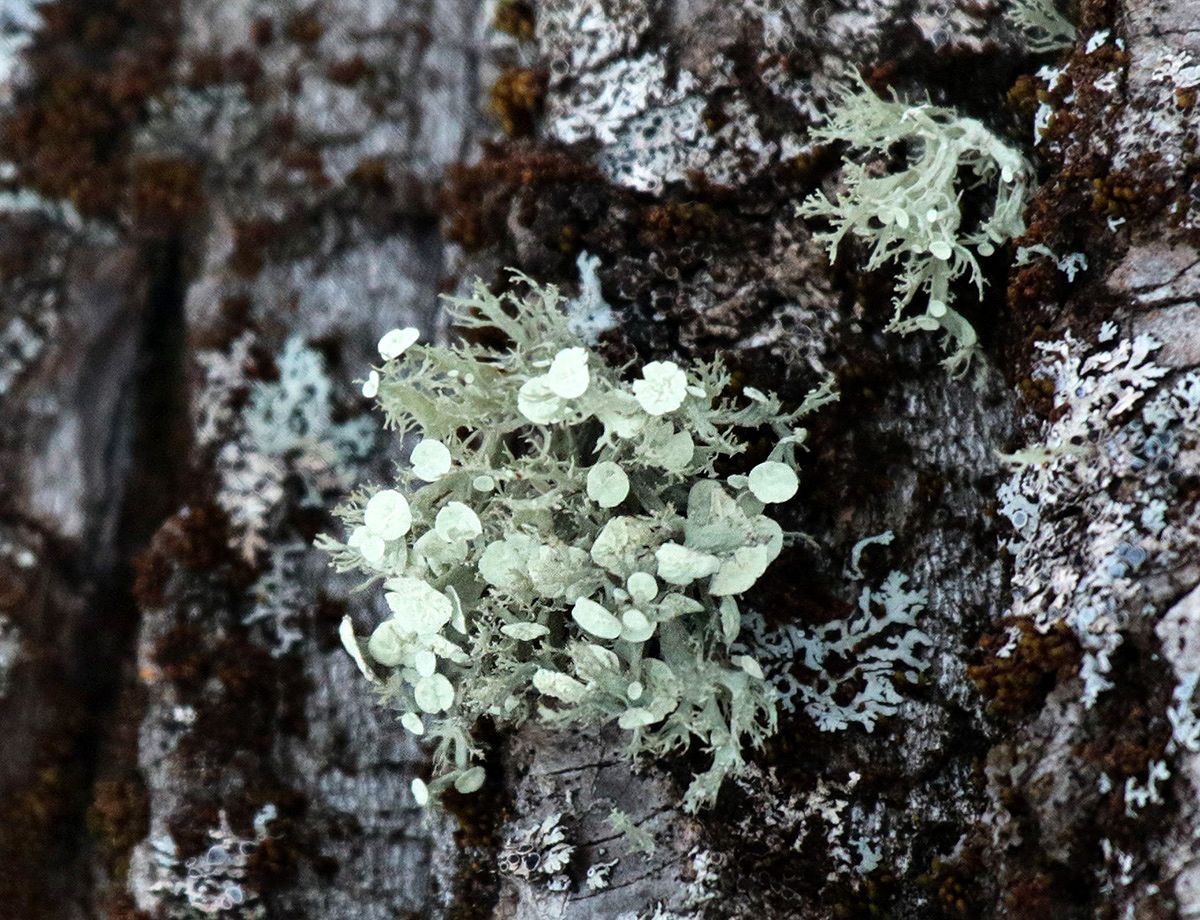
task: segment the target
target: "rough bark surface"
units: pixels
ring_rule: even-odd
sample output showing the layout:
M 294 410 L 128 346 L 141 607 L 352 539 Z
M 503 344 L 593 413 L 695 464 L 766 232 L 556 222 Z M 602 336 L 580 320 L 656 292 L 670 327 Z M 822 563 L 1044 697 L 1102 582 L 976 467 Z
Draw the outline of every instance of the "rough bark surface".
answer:
M 196 918 L 595 917 L 1200 917 L 1200 721 L 1191 708 L 1200 673 L 1200 316 L 1199 3 L 1085 0 L 1072 6 L 1078 42 L 1050 55 L 1030 55 L 998 2 L 514 0 L 286 0 L 17 0 L 0 8 L 0 700 L 0 916 L 111 920 Z M 831 374 L 842 398 L 815 417 L 790 525 L 813 538 L 792 548 L 746 600 L 782 651 L 768 663 L 794 687 L 815 679 L 780 636 L 844 621 L 896 571 L 927 596 L 917 621 L 927 666 L 915 680 L 892 678 L 904 701 L 873 726 L 822 732 L 798 696 L 784 705 L 779 733 L 707 813 L 683 814 L 680 793 L 703 753 L 630 766 L 615 733 L 479 726 L 490 770 L 484 789 L 427 815 L 409 791 L 425 755 L 373 700 L 336 637 L 344 613 L 365 630 L 382 615 L 376 599 L 329 571 L 312 538 L 335 525 L 328 510 L 358 482 L 385 480 L 400 448 L 373 424 L 358 388 L 382 331 L 410 323 L 445 338 L 436 297 L 477 275 L 503 286 L 506 266 L 572 289 L 581 253 L 592 255 L 620 327 L 606 346 L 619 359 L 724 355 L 739 385 L 775 390 L 791 401 Z M 984 346 L 976 375 L 948 378 L 935 338 L 887 333 L 891 278 L 858 273 L 853 249 L 832 265 L 794 207 L 815 189 L 836 190 L 839 151 L 814 148 L 807 138 L 849 67 L 879 88 L 960 108 L 1021 146 L 1039 170 L 1022 244 L 1087 258 L 1070 277 L 1049 258 L 993 257 L 982 303 L 959 294 Z M 614 808 L 637 830 L 617 833 Z

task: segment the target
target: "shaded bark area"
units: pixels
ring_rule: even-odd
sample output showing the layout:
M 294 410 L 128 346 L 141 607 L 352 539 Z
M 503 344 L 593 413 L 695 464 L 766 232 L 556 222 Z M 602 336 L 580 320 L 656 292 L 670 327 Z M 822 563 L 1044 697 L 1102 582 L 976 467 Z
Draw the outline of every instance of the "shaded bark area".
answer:
M 1197 419 L 1175 390 L 1200 363 L 1196 126 L 1200 55 L 1195 3 L 1076 3 L 1077 44 L 1045 59 L 1030 57 L 996 4 L 861 0 L 840 4 L 601 0 L 257 2 L 253 0 L 55 0 L 8 28 L 18 63 L 4 69 L 0 276 L 0 724 L 9 740 L 0 770 L 0 903 L 16 918 L 393 917 L 1189 917 L 1200 911 L 1194 841 L 1200 741 L 1189 699 L 1199 671 L 1196 549 Z M 445 338 L 436 297 L 476 274 L 503 287 L 507 266 L 571 288 L 587 253 L 620 324 L 604 345 L 613 362 L 722 354 L 738 386 L 775 390 L 792 402 L 828 374 L 842 398 L 813 419 L 801 495 L 785 524 L 807 534 L 746 599 L 766 630 L 812 630 L 850 618 L 861 595 L 899 572 L 927 596 L 918 620 L 929 665 L 913 679 L 891 675 L 902 701 L 874 726 L 823 732 L 798 698 L 787 701 L 777 736 L 708 813 L 683 815 L 679 795 L 704 753 L 630 767 L 615 733 L 479 729 L 490 772 L 483 792 L 426 815 L 409 792 L 425 754 L 373 701 L 335 637 L 344 613 L 365 633 L 385 613 L 377 597 L 330 573 L 311 543 L 355 483 L 386 480 L 401 447 L 371 427 L 357 386 L 382 331 L 410 324 Z M 1040 171 L 1023 244 L 1087 257 L 1079 278 L 1040 256 L 1015 265 L 1011 251 L 988 260 L 984 300 L 958 294 L 987 355 L 977 378 L 948 379 L 935 340 L 886 333 L 892 279 L 859 273 L 853 249 L 832 264 L 793 209 L 816 188 L 836 192 L 840 154 L 806 140 L 849 66 L 875 86 L 961 108 L 1025 149 Z M 1050 373 L 1054 342 L 1094 364 L 1078 387 L 1104 386 L 1102 354 L 1145 333 L 1158 339 L 1144 383 L 1090 404 Z M 1086 458 L 1027 498 L 1050 529 L 1020 533 L 1004 488 L 1022 470 L 1000 456 L 1023 447 Z M 1142 409 L 1172 402 L 1167 466 L 1104 466 L 1146 453 Z M 796 657 L 775 663 L 797 686 L 820 678 Z M 1094 576 L 1120 547 L 1124 568 L 1098 587 Z M 1076 417 L 1080 443 L 1051 442 Z

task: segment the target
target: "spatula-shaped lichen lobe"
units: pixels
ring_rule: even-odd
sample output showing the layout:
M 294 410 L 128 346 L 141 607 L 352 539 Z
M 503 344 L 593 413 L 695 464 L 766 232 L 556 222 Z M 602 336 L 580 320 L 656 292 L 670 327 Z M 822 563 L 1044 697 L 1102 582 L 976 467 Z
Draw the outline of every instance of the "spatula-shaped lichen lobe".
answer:
M 724 777 L 743 768 L 743 748 L 760 743 L 776 729 L 775 693 L 752 658 L 728 653 L 743 624 L 737 597 L 750 589 L 780 552 L 786 535 L 768 511 L 796 493 L 795 453 L 807 436 L 798 421 L 835 396 L 825 384 L 794 409 L 784 409 L 776 396 L 749 389 L 735 398 L 720 360 L 683 365 L 667 359 L 619 369 L 608 364 L 569 320 L 572 305 L 554 289 L 517 275 L 522 294 L 495 295 L 479 282 L 469 297 L 448 300 L 448 311 L 465 338 L 450 346 L 421 344 L 414 330 L 393 330 L 380 343 L 381 361 L 365 382 L 395 434 L 418 442 L 392 483 L 358 490 L 339 511 L 347 529 L 345 540 L 321 538 L 338 569 L 366 573 L 389 613 L 362 639 L 345 623 L 342 638 L 386 704 L 401 712 L 404 728 L 433 741 L 433 779 L 419 789 L 422 800 L 452 786 L 464 793 L 478 788 L 482 775 L 470 727 L 482 715 L 514 726 L 534 716 L 550 723 L 616 723 L 628 733 L 628 754 L 666 755 L 698 740 L 713 764 L 691 782 L 684 805 L 693 810 L 713 800 Z M 720 477 L 718 462 L 745 452 L 748 433 L 774 441 L 768 457 L 742 474 Z

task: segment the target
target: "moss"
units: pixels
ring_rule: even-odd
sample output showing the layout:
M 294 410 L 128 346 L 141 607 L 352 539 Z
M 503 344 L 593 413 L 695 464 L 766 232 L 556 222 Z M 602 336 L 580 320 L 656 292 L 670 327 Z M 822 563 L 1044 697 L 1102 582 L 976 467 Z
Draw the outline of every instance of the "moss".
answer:
M 234 245 L 229 261 L 230 268 L 238 277 L 253 278 L 261 271 L 265 264 L 267 250 L 270 245 L 279 235 L 282 229 L 281 223 L 267 218 L 247 218 L 234 222 Z
M 388 161 L 382 157 L 370 157 L 362 159 L 347 176 L 347 183 L 366 195 L 385 195 L 391 192 L 393 188 Z
M 975 846 L 968 846 L 954 858 L 934 858 L 926 875 L 919 881 L 930 893 L 934 904 L 943 917 L 968 920 L 981 916 L 982 897 L 977 882 L 985 870 L 981 850 Z
M 244 49 L 238 49 L 226 55 L 211 53 L 194 54 L 188 60 L 188 67 L 184 82 L 188 88 L 196 90 L 222 85 L 242 85 L 248 90 L 252 90 L 263 76 L 262 64 L 253 53 Z
M 1135 218 L 1147 222 L 1159 214 L 1168 203 L 1168 186 L 1163 177 L 1157 174 L 1163 162 L 1156 156 L 1148 153 L 1134 162 L 1130 167 L 1110 172 L 1092 179 L 1092 211 L 1105 217 Z
M 324 34 L 325 29 L 319 17 L 315 11 L 311 9 L 299 12 L 289 18 L 285 26 L 284 33 L 288 40 L 301 45 L 311 46 L 319 42 Z
M 261 49 L 271 45 L 275 37 L 275 28 L 274 23 L 269 17 L 263 16 L 254 20 L 251 29 L 251 38 L 255 46 Z
M 167 235 L 178 230 L 189 220 L 200 212 L 204 204 L 200 166 L 191 161 L 179 158 L 162 158 L 136 162 L 132 169 L 131 192 L 131 210 L 134 223 L 139 231 L 157 236 Z
M 57 690 L 49 685 L 41 702 L 47 722 L 26 732 L 19 749 L 30 752 L 30 762 L 15 761 L 9 768 L 18 774 L 8 778 L 0 806 L 0 903 L 4 904 L 5 915 L 24 920 L 52 920 L 65 914 L 67 901 L 76 893 L 68 889 L 75 877 L 69 870 L 72 853 L 73 822 L 82 806 L 81 791 L 86 788 L 85 766 L 77 751 L 87 723 L 82 700 L 60 685 Z
M 535 37 L 536 20 L 534 7 L 526 0 L 499 0 L 496 6 L 493 22 L 493 27 L 499 31 L 524 41 L 532 41 Z
M 561 199 L 580 186 L 598 187 L 606 183 L 592 163 L 560 150 L 505 146 L 485 147 L 484 156 L 474 165 L 453 165 L 448 170 L 441 203 L 446 222 L 445 235 L 471 252 L 500 242 L 508 237 L 508 220 L 513 206 L 520 206 L 522 222 L 528 225 L 536 218 L 527 211 L 536 206 L 540 214 L 542 200 L 551 203 L 553 233 L 543 237 L 557 252 L 563 228 L 572 224 L 573 210 Z
M 52 198 L 67 200 L 88 217 L 113 217 L 123 202 L 130 177 L 127 159 L 132 131 L 144 117 L 149 101 L 169 84 L 175 49 L 175 6 L 171 3 L 155 3 L 150 0 L 60 0 L 41 9 L 47 25 L 29 55 L 34 80 L 20 93 L 14 110 L 3 126 L 3 139 L 21 182 Z
M 192 572 L 212 571 L 220 567 L 237 568 L 239 563 L 227 547 L 228 519 L 223 510 L 212 504 L 197 504 L 186 506 L 162 524 L 151 540 L 150 546 L 136 557 L 134 563 L 134 596 L 142 610 L 162 607 L 167 582 L 176 565 Z
M 451 789 L 442 794 L 441 802 L 457 823 L 454 836 L 458 857 L 453 883 L 452 902 L 446 914 L 448 920 L 484 920 L 493 916 L 500 895 L 500 880 L 497 870 L 497 857 L 502 844 L 501 829 L 512 816 L 512 805 L 504 781 L 504 772 L 495 753 L 500 749 L 502 738 L 492 721 L 484 719 L 473 728 L 473 740 L 493 755 L 483 759 L 487 772 L 483 788 L 469 795 L 460 794 Z
M 146 789 L 139 775 L 130 776 L 101 778 L 94 785 L 91 805 L 86 816 L 87 828 L 110 875 L 122 880 L 127 872 L 129 855 L 135 845 L 149 833 L 149 806 Z
M 679 245 L 712 238 L 725 224 L 713 206 L 705 202 L 667 202 L 648 207 L 640 214 L 642 227 L 639 236 L 645 245 L 658 247 Z
M 1002 621 L 1001 628 L 978 641 L 984 660 L 967 668 L 968 677 L 987 701 L 988 711 L 994 715 L 1016 719 L 1038 711 L 1051 690 L 1060 682 L 1074 677 L 1078 672 L 1081 659 L 1081 650 L 1074 632 L 1059 620 L 1043 634 L 1028 619 Z M 1009 648 L 1009 628 L 1017 630 L 1016 646 Z M 1009 649 L 1003 657 L 999 653 L 1005 649 Z
M 131 896 L 124 892 L 116 892 L 106 896 L 100 901 L 97 912 L 98 920 L 153 920 L 150 915 L 137 909 L 136 904 Z
M 310 187 L 316 189 L 323 189 L 331 186 L 331 181 L 325 172 L 325 160 L 320 147 L 316 145 L 308 146 L 295 146 L 284 152 L 281 158 L 281 162 L 289 171 L 303 174 L 302 181 Z
M 332 82 L 347 86 L 353 86 L 364 80 L 372 71 L 362 54 L 358 54 L 350 58 L 333 63 L 328 67 L 326 72 L 328 77 Z
M 1054 894 L 1055 880 L 1051 874 L 1043 871 L 1034 873 L 1015 882 L 1005 897 L 1005 906 L 1008 913 L 1015 920 L 1034 920 L 1053 916 L 1057 906 Z
M 542 113 L 548 76 L 544 70 L 535 68 L 511 68 L 501 74 L 491 89 L 489 99 L 491 112 L 497 117 L 505 134 L 511 137 L 522 137 L 531 134 Z

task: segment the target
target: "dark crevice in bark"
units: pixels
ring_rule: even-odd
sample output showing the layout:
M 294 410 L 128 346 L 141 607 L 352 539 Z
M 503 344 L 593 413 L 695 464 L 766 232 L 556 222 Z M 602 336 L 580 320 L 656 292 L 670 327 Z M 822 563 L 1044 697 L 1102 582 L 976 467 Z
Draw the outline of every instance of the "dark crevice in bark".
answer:
M 128 471 L 117 516 L 113 566 L 95 576 L 97 591 L 73 654 L 87 707 L 87 721 L 77 752 L 83 771 L 81 797 L 87 797 L 87 811 L 79 814 L 73 828 L 82 857 L 79 870 L 84 875 L 76 890 L 107 889 L 115 869 L 121 875 L 126 853 L 139 834 L 128 824 L 145 809 L 136 800 L 140 784 L 136 769 L 136 720 L 129 711 L 137 707 L 138 691 L 134 667 L 139 614 L 133 591 L 136 557 L 185 495 L 189 437 L 184 368 L 186 333 L 183 308 L 184 284 L 180 242 L 173 240 L 148 245 L 141 257 L 150 280 L 134 390 L 130 395 Z M 108 916 L 108 912 L 93 904 L 93 915 Z

